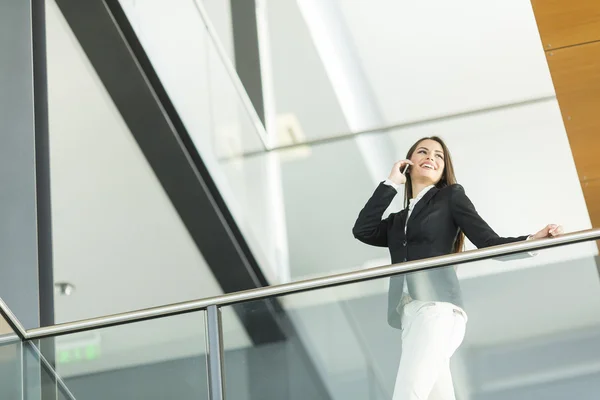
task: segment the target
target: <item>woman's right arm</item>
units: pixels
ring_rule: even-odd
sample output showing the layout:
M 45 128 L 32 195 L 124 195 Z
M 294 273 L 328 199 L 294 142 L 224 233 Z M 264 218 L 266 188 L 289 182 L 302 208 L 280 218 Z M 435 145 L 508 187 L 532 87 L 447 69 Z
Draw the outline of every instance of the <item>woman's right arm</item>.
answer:
M 377 188 L 360 213 L 354 225 L 353 232 L 354 237 L 364 243 L 375 246 L 388 247 L 387 232 L 391 216 L 384 220 L 382 218 L 385 211 L 389 206 L 397 193 L 397 189 L 389 184 L 381 183 Z M 406 182 L 406 177 L 400 172 L 406 164 L 413 164 L 407 160 L 403 160 L 395 163 L 387 180 L 392 184 L 399 186 Z
M 364 243 L 375 246 L 388 247 L 387 234 L 388 225 L 390 218 L 381 220 L 384 213 L 391 203 L 397 192 L 392 186 L 381 183 L 377 188 L 373 194 L 359 214 L 352 231 L 355 238 Z

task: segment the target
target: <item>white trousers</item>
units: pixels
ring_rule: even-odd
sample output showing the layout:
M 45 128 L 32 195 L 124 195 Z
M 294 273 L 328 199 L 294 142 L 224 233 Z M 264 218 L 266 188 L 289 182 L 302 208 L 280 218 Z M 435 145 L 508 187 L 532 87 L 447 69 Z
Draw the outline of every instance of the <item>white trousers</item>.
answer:
M 455 393 L 450 368 L 450 358 L 463 341 L 466 327 L 467 317 L 463 310 L 453 304 L 442 302 L 429 302 L 414 300 L 404 307 L 402 319 L 402 353 L 394 389 L 393 400 L 455 400 Z

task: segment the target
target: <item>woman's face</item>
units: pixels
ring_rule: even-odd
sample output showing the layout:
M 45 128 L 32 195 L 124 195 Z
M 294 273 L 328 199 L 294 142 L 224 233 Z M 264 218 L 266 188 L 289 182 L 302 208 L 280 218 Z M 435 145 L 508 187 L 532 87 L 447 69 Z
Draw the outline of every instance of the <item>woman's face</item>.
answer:
M 418 144 L 410 159 L 415 164 L 410 167 L 410 175 L 413 182 L 418 181 L 430 184 L 437 184 L 440 180 L 444 171 L 445 165 L 445 155 L 442 146 L 436 141 L 427 139 Z

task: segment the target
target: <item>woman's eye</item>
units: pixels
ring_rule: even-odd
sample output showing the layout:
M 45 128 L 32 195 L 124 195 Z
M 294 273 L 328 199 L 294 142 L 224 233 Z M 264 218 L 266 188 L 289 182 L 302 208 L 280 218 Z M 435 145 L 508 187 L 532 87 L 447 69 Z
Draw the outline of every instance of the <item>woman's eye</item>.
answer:
M 423 154 L 427 153 L 426 152 L 425 150 L 419 150 L 418 153 Z
M 441 159 L 443 160 L 444 158 L 442 155 L 438 154 L 436 156 Z

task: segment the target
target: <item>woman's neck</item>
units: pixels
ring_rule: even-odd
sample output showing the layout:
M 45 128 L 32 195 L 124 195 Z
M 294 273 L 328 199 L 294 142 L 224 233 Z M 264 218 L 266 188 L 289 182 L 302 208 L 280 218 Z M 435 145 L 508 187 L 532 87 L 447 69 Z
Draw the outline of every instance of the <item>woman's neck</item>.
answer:
M 431 183 L 427 182 L 412 182 L 412 194 L 413 198 L 416 198 L 422 190 L 429 186 L 431 186 Z

